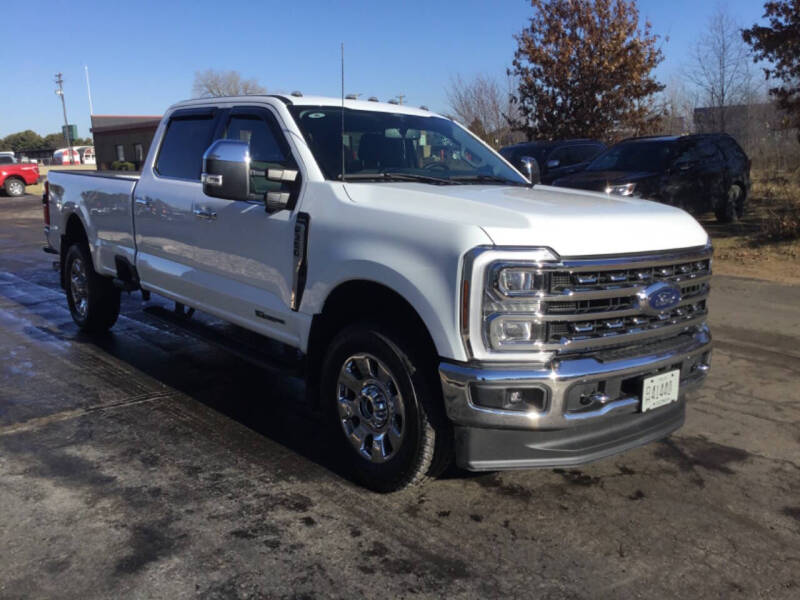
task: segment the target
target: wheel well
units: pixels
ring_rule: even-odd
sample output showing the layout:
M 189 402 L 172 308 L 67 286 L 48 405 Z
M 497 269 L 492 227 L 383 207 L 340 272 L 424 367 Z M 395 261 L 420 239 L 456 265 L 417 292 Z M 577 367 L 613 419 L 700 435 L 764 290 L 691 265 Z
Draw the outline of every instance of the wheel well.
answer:
M 413 331 L 419 341 L 418 351 L 424 353 L 424 359 L 433 363 L 437 357 L 436 347 L 424 322 L 412 305 L 401 295 L 389 288 L 376 282 L 361 280 L 353 280 L 341 284 L 330 293 L 325 302 L 322 312 L 314 316 L 309 338 L 306 367 L 309 385 L 309 392 L 313 392 L 312 400 L 317 398 L 316 387 L 325 350 L 332 339 L 342 328 L 357 321 L 374 320 L 380 321 L 403 332 Z
M 77 215 L 74 213 L 68 217 L 64 232 L 61 238 L 60 255 L 60 271 L 61 287 L 65 288 L 64 271 L 64 265 L 67 251 L 72 244 L 76 242 L 83 242 L 88 244 L 88 238 L 83 224 Z

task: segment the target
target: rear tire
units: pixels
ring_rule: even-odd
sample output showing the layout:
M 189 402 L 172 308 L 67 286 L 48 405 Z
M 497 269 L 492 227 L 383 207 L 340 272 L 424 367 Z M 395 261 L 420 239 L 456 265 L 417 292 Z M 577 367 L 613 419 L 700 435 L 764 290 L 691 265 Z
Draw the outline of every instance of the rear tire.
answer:
M 446 416 L 434 364 L 424 357 L 429 355 L 413 341 L 413 336 L 397 332 L 379 323 L 360 323 L 346 327 L 329 344 L 322 366 L 320 391 L 322 408 L 325 412 L 334 445 L 353 478 L 365 487 L 380 492 L 390 492 L 421 484 L 429 478 L 438 476 L 451 462 L 453 450 L 452 427 Z
M 13 197 L 17 197 L 25 195 L 25 182 L 17 178 L 8 178 L 4 183 L 4 189 L 7 195 Z
M 720 199 L 715 209 L 715 214 L 719 223 L 730 223 L 736 221 L 740 208 L 743 203 L 743 198 L 744 194 L 742 189 L 738 184 L 734 184 L 729 187 L 726 195 Z
M 81 330 L 91 333 L 98 333 L 106 331 L 112 327 L 118 318 L 120 307 L 120 290 L 114 286 L 111 279 L 99 275 L 95 272 L 88 247 L 83 243 L 74 243 L 67 251 L 64 268 L 64 279 L 69 309 L 73 319 Z

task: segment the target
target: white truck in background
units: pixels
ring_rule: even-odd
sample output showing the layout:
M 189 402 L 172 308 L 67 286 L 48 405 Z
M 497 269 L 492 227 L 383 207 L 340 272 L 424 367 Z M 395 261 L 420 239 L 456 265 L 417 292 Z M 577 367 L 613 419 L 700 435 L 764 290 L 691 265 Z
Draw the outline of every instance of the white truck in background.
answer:
M 482 470 L 574 465 L 611 455 L 668 435 L 683 424 L 687 393 L 702 382 L 710 365 L 711 339 L 706 323 L 712 252 L 706 231 L 683 210 L 645 200 L 533 185 L 498 154 L 454 121 L 422 109 L 365 101 L 275 95 L 190 100 L 170 107 L 160 124 L 140 175 L 50 171 L 45 198 L 46 250 L 59 255 L 61 279 L 74 320 L 85 331 L 104 331 L 117 321 L 121 289 L 153 293 L 216 316 L 291 347 L 301 354 L 309 390 L 331 425 L 333 441 L 359 481 L 377 491 L 395 490 L 439 474 L 453 458 L 465 469 Z

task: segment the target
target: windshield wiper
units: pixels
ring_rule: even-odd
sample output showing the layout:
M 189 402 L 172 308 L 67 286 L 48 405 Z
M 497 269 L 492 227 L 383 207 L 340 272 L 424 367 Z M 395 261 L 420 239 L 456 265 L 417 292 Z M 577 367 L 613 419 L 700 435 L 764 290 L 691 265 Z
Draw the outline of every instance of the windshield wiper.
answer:
M 409 181 L 425 183 L 429 183 L 437 185 L 452 185 L 458 183 L 446 178 L 440 178 L 423 175 L 406 173 L 388 172 L 384 171 L 379 173 L 349 173 L 345 175 L 345 181 L 384 181 L 388 182 L 395 181 Z
M 495 183 L 507 185 L 522 186 L 527 186 L 526 183 L 514 181 L 503 177 L 485 174 L 477 174 L 475 175 L 455 176 L 451 178 L 452 181 L 460 183 Z

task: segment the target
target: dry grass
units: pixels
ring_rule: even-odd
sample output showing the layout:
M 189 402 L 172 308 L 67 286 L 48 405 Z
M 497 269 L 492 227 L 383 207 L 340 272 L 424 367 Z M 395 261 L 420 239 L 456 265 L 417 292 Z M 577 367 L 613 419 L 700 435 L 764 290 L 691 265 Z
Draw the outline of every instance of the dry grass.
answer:
M 800 284 L 800 208 L 800 170 L 794 172 L 754 171 L 747 213 L 742 219 L 735 223 L 724 225 L 717 223 L 711 214 L 700 219 L 711 236 L 715 247 L 715 273 L 738 275 L 788 283 Z

